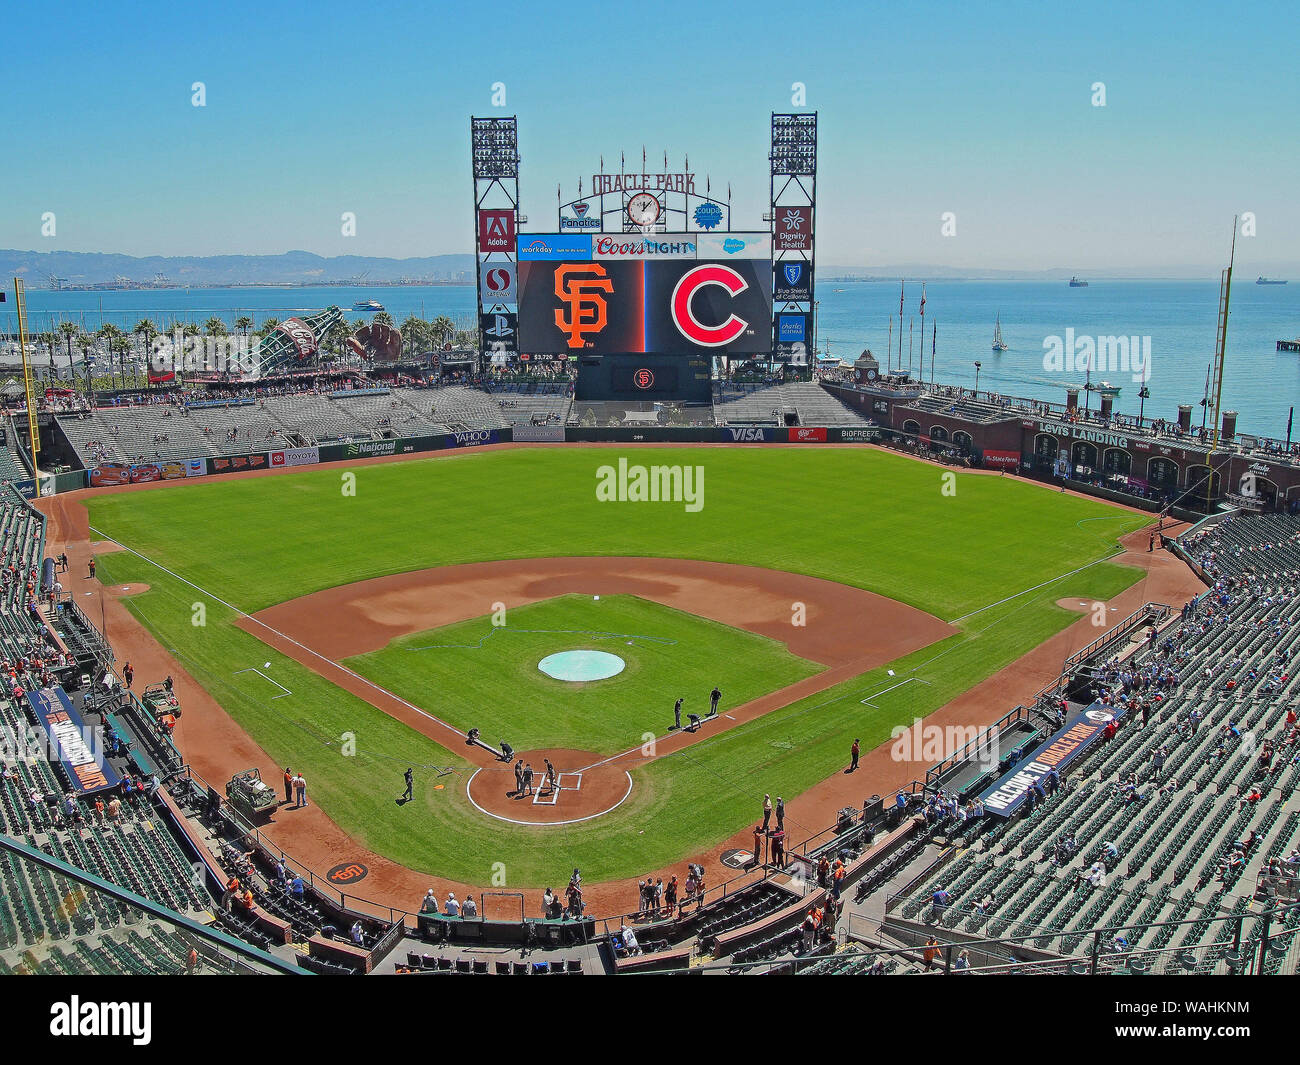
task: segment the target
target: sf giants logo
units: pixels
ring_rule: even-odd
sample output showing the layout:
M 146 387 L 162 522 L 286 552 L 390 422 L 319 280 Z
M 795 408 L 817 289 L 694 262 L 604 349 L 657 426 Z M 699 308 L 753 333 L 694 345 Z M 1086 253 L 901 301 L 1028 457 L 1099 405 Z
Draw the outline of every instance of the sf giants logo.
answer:
M 694 344 L 705 347 L 722 347 L 737 340 L 748 326 L 748 322 L 732 314 L 720 325 L 710 326 L 698 321 L 692 305 L 696 294 L 704 287 L 714 285 L 722 287 L 733 298 L 749 288 L 746 282 L 733 268 L 720 264 L 704 264 L 687 271 L 675 285 L 671 302 L 671 313 L 674 324 L 680 333 Z
M 562 264 L 555 272 L 554 293 L 568 306 L 554 310 L 555 325 L 568 336 L 568 348 L 583 348 L 588 340 L 585 334 L 599 334 L 607 326 L 607 301 L 604 295 L 613 293 L 613 282 L 602 265 L 591 263 Z

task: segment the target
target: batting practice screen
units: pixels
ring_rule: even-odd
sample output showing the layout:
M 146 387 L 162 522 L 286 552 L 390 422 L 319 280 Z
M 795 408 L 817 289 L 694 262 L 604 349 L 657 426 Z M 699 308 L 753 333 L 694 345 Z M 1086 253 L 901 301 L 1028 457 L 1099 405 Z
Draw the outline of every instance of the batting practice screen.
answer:
M 642 260 L 519 261 L 519 349 L 531 353 L 575 354 L 753 355 L 771 352 L 771 262 L 764 260 L 705 261 Z

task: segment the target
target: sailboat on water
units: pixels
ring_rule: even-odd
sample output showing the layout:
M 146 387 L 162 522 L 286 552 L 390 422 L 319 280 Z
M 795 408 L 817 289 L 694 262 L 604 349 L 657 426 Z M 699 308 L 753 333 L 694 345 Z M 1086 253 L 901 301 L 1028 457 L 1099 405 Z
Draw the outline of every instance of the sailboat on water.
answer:
M 1000 324 L 1000 312 L 995 323 L 995 330 L 992 345 L 992 350 L 996 352 L 1001 352 L 1009 349 L 1009 345 L 1003 340 Z

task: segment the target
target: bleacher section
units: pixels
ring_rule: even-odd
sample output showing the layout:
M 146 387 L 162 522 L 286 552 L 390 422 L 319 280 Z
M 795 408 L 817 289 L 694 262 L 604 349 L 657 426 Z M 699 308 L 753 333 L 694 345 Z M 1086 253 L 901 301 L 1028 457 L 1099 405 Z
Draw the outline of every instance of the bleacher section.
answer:
M 177 462 L 192 458 L 238 454 L 336 441 L 355 441 L 505 427 L 509 422 L 497 397 L 479 389 L 451 386 L 437 389 L 399 388 L 265 396 L 252 403 L 187 408 L 172 404 L 98 409 L 77 415 L 59 415 L 58 422 L 84 466 L 92 467 L 104 462 L 135 463 Z M 508 402 L 520 401 L 528 415 L 562 416 L 568 409 L 566 396 L 515 397 L 512 393 Z
M 11 417 L 4 417 L 0 422 L 6 430 L 6 440 L 4 446 L 0 447 L 0 482 L 11 482 L 32 479 L 25 460 L 18 452 L 18 437 Z
M 628 402 L 576 403 L 567 382 L 494 383 L 489 391 L 457 384 L 428 389 L 403 387 L 261 396 L 254 401 L 188 408 L 175 404 L 106 408 L 58 416 L 58 423 L 86 468 L 105 463 L 164 463 L 321 443 L 418 436 L 515 426 L 645 424 L 690 425 L 791 425 L 852 428 L 870 423 L 812 381 L 765 386 L 717 385 L 712 405 L 689 406 Z
M 492 386 L 492 394 L 497 400 L 502 415 L 509 425 L 563 425 L 567 422 L 572 404 L 569 385 L 565 383 L 523 383 Z
M 794 382 L 763 387 L 727 386 L 718 389 L 714 394 L 713 411 L 716 424 L 766 426 L 795 425 L 825 427 L 858 427 L 870 424 L 862 415 L 837 399 L 815 382 Z
M 1251 957 L 1251 938 L 1259 936 L 1263 918 L 1254 915 L 1244 923 L 1246 943 L 1233 946 L 1235 917 L 1249 912 L 1262 868 L 1272 859 L 1279 875 L 1268 884 L 1273 896 L 1295 898 L 1289 888 L 1300 873 L 1300 731 L 1288 716 L 1300 699 L 1300 679 L 1292 665 L 1300 648 L 1300 521 L 1292 517 L 1238 516 L 1189 538 L 1183 545 L 1218 582 L 1172 620 L 1155 643 L 1145 640 L 1127 655 L 1095 666 L 1099 694 L 1144 701 L 1150 714 L 1146 726 L 1136 706 L 1127 711 L 1114 738 L 1091 749 L 1070 772 L 1062 789 L 1016 820 L 988 818 L 959 838 L 933 873 L 896 906 L 884 925 L 901 939 L 933 933 L 945 941 L 1018 938 L 1020 956 L 1072 957 L 1093 947 L 1092 929 L 1109 929 L 1106 947 L 1115 955 L 1138 955 L 1151 970 L 1219 972 Z M 1300 909 L 1290 909 L 1284 927 L 1300 926 Z M 932 897 L 946 891 L 946 905 Z M 1107 860 L 1107 843 L 1118 855 Z

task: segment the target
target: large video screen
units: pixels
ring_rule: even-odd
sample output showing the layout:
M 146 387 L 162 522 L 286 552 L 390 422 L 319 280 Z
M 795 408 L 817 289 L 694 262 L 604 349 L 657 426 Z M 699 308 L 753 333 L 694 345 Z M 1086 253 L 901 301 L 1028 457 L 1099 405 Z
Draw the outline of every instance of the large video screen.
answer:
M 601 259 L 581 261 L 519 261 L 519 349 L 524 352 L 583 354 L 651 353 L 677 355 L 717 354 L 721 355 L 766 354 L 772 347 L 771 262 L 760 258 L 717 261 L 658 259 Z

